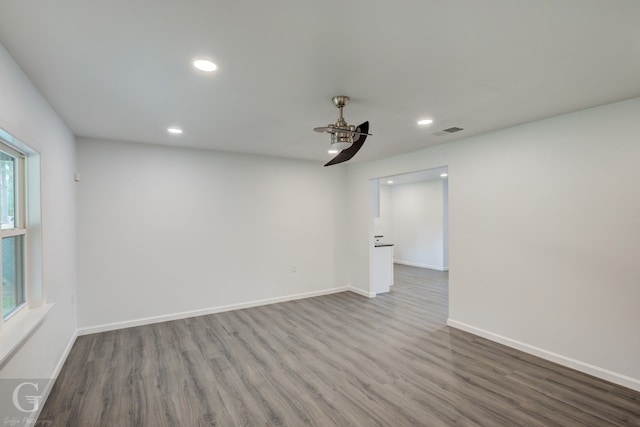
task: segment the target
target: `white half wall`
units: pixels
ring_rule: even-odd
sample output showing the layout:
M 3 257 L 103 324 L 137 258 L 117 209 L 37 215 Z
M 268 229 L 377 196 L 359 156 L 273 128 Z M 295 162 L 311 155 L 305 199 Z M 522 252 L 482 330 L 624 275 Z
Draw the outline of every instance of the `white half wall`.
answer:
M 109 324 L 132 325 L 143 319 L 165 318 L 185 313 L 199 313 L 261 301 L 279 300 L 290 296 L 315 294 L 347 286 L 344 235 L 346 204 L 346 167 L 323 168 L 319 163 L 257 156 L 99 140 L 79 139 L 77 157 L 81 180 L 78 186 L 78 295 L 80 328 L 93 330 Z
M 38 378 L 43 379 L 55 377 L 75 337 L 76 326 L 75 289 L 75 257 L 76 253 L 75 214 L 75 138 L 63 122 L 0 44 L 0 126 L 15 137 L 40 152 L 41 170 L 42 250 L 42 285 L 46 302 L 55 304 L 42 323 L 10 357 L 0 368 L 0 378 Z
M 369 220 L 369 179 L 448 165 L 449 214 L 450 318 L 452 323 L 531 348 L 558 360 L 572 360 L 575 367 L 640 391 L 640 312 L 638 308 L 640 267 L 637 258 L 640 253 L 640 192 L 637 187 L 640 180 L 640 97 L 630 100 L 568 114 L 477 136 L 374 162 L 354 163 L 349 166 L 349 247 L 352 258 L 350 277 L 352 287 L 369 289 L 369 254 L 373 224 Z

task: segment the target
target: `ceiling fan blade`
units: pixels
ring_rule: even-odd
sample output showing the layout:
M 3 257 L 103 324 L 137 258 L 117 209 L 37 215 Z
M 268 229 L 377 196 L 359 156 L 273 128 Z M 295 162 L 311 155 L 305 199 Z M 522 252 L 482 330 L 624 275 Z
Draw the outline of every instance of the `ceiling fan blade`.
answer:
M 335 132 L 335 128 L 331 127 L 317 127 L 313 129 L 315 132 L 324 133 L 331 133 Z
M 360 149 L 364 143 L 368 134 L 368 130 L 369 122 L 367 121 L 358 126 L 358 139 L 352 143 L 351 147 L 343 150 L 335 157 L 330 161 L 324 165 L 325 167 L 345 162 L 353 158 Z
M 343 133 L 347 133 L 355 135 L 373 135 L 368 133 L 360 131 L 353 131 L 344 129 L 340 129 L 335 127 L 317 127 L 313 129 L 313 130 L 320 133 L 326 133 L 333 134 L 338 132 Z

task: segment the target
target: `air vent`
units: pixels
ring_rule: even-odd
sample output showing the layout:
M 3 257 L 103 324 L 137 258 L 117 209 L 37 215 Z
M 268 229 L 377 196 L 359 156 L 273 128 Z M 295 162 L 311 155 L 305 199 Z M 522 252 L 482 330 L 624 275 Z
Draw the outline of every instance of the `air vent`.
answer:
M 437 136 L 442 136 L 458 132 L 464 130 L 463 128 L 457 127 L 454 126 L 434 133 L 432 133 L 432 135 Z
M 455 127 L 451 127 L 447 129 L 442 130 L 444 131 L 442 132 L 453 133 L 458 132 L 464 130 L 463 128 Z

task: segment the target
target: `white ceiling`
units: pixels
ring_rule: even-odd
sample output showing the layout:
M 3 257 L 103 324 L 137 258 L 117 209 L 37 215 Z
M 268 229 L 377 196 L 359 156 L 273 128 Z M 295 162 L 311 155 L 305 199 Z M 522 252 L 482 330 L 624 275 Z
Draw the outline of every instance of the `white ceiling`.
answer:
M 0 41 L 77 136 L 265 154 L 321 161 L 328 160 L 329 136 L 312 132 L 312 128 L 334 122 L 338 113 L 329 100 L 340 93 L 353 98 L 344 113 L 352 125 L 369 119 L 372 135 L 354 160 L 375 159 L 521 123 L 640 95 L 640 0 L 402 0 L 393 2 L 377 0 L 274 0 L 270 1 L 142 0 L 4 0 L 0 2 Z M 210 76 L 191 68 L 191 60 L 202 56 L 211 58 L 220 68 Z M 453 125 L 466 130 L 442 137 L 431 134 Z M 185 130 L 183 136 L 169 136 L 165 128 L 177 124 Z M 435 121 L 429 128 L 418 128 L 416 120 L 427 117 Z

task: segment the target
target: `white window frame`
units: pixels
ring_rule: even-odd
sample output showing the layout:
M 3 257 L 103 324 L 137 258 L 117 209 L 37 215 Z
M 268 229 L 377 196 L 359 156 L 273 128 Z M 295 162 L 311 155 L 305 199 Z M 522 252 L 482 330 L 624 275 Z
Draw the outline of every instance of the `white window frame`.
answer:
M 13 354 L 33 333 L 43 322 L 48 312 L 54 305 L 45 301 L 44 294 L 42 268 L 42 231 L 40 165 L 41 167 L 41 155 L 31 142 L 25 143 L 0 127 L 0 141 L 5 146 L 9 146 L 19 153 L 23 153 L 23 161 L 21 179 L 21 188 L 23 200 L 22 210 L 14 216 L 20 215 L 22 222 L 17 224 L 26 230 L 23 243 L 24 257 L 25 304 L 21 306 L 19 310 L 15 310 L 4 320 L 0 314 L 0 368 Z M 4 236 L 11 232 L 16 229 L 6 229 Z
M 26 194 L 25 187 L 27 170 L 26 169 L 26 158 L 25 154 L 19 151 L 0 138 L 0 150 L 16 159 L 14 170 L 15 195 L 14 218 L 14 227 L 7 229 L 0 229 L 0 239 L 19 236 L 23 236 L 22 243 L 22 260 L 21 264 L 23 269 L 22 274 L 22 292 L 24 296 L 24 301 L 19 304 L 5 317 L 0 308 L 0 322 L 4 323 L 28 305 L 27 279 L 28 261 L 27 235 L 26 210 Z M 3 307 L 3 292 L 0 292 L 0 307 Z M 0 262 L 0 277 L 3 277 L 2 264 Z M 0 245 L 0 259 L 2 259 L 2 245 Z M 0 282 L 0 290 L 2 290 L 2 285 Z

